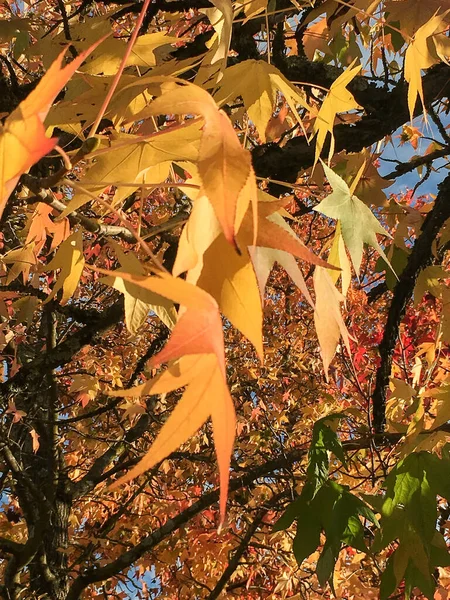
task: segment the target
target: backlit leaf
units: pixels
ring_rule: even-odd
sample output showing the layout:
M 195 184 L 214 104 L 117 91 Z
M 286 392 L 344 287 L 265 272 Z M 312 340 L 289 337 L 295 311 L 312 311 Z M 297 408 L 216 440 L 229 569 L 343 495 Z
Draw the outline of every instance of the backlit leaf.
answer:
M 314 286 L 316 297 L 314 316 L 315 327 L 319 341 L 326 379 L 328 375 L 329 366 L 335 354 L 341 335 L 349 356 L 351 357 L 349 334 L 341 314 L 341 304 L 345 299 L 343 295 L 335 287 L 328 271 L 321 267 L 317 267 L 314 272 Z
M 357 275 L 359 273 L 363 252 L 364 242 L 376 249 L 388 265 L 389 261 L 377 240 L 376 233 L 390 237 L 388 233 L 380 224 L 369 208 L 354 195 L 352 195 L 347 184 L 326 165 L 322 163 L 327 178 L 334 191 L 317 205 L 314 210 L 332 218 L 340 221 L 342 235 Z
M 60 245 L 55 255 L 49 263 L 42 268 L 43 271 L 60 270 L 57 276 L 57 280 L 50 294 L 45 302 L 49 302 L 56 295 L 58 291 L 62 289 L 61 304 L 65 304 L 71 297 L 77 288 L 84 266 L 85 262 L 83 254 L 83 241 L 81 229 L 78 229 Z
M 65 51 L 60 54 L 58 58 L 39 82 L 35 89 L 17 107 L 0 127 L 0 218 L 8 199 L 18 181 L 20 176 L 45 155 L 56 145 L 57 139 L 46 137 L 43 122 L 54 99 L 73 74 L 80 66 L 89 54 L 101 40 L 82 53 L 68 65 L 62 67 Z
M 359 72 L 362 66 L 353 67 L 353 62 L 333 83 L 321 107 L 314 123 L 314 132 L 317 133 L 316 143 L 315 158 L 314 164 L 316 164 L 322 152 L 327 135 L 330 134 L 331 138 L 330 149 L 328 155 L 329 161 L 334 152 L 334 137 L 333 132 L 334 122 L 337 114 L 361 108 L 355 100 L 352 94 L 346 87 Z
M 266 129 L 274 111 L 274 106 L 278 91 L 283 94 L 291 110 L 299 123 L 303 123 L 297 111 L 297 105 L 301 106 L 309 111 L 312 110 L 302 95 L 281 73 L 276 67 L 261 60 L 247 60 L 228 68 L 225 72 L 219 90 L 215 96 L 216 101 L 220 104 L 227 103 L 241 95 L 250 120 L 255 124 L 262 142 L 266 141 Z M 248 72 L 252 72 L 252 77 L 248 77 Z

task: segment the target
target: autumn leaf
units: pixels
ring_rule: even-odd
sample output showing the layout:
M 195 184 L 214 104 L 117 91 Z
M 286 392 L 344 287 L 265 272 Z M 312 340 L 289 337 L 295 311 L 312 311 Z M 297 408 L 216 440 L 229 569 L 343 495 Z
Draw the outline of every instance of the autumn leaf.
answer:
M 157 63 L 157 52 L 162 56 L 164 49 L 167 56 L 171 49 L 170 45 L 179 41 L 179 38 L 168 35 L 163 31 L 145 34 L 139 37 L 133 47 L 130 55 L 127 61 L 127 66 L 135 65 L 144 68 L 154 67 Z M 118 69 L 126 48 L 126 44 L 121 39 L 110 37 L 99 46 L 98 50 L 92 53 L 82 68 L 82 72 L 92 74 L 114 75 Z M 110 25 L 106 22 L 103 31 L 107 31 Z M 76 46 L 85 46 L 85 43 L 75 43 Z M 86 27 L 91 23 L 85 23 Z M 102 32 L 98 31 L 97 36 Z
M 362 66 L 353 67 L 353 62 L 333 83 L 321 107 L 314 123 L 314 131 L 317 135 L 314 165 L 316 164 L 322 152 L 327 135 L 331 135 L 330 149 L 328 155 L 329 161 L 334 152 L 334 139 L 333 130 L 335 119 L 337 114 L 361 108 L 355 100 L 347 86 L 359 72 Z
M 245 188 L 248 178 L 254 179 L 254 175 L 249 152 L 242 148 L 230 121 L 224 112 L 219 110 L 211 96 L 199 87 L 184 81 L 172 79 L 162 84 L 163 94 L 156 99 L 137 117 L 143 118 L 153 115 L 172 113 L 179 114 L 194 114 L 201 115 L 205 121 L 202 132 L 197 166 L 202 185 L 200 193 L 206 195 L 213 206 L 226 238 L 228 242 L 235 244 L 235 237 L 240 225 L 239 214 L 244 214 L 251 201 L 257 201 L 250 195 L 251 188 Z M 244 188 L 250 193 L 240 200 L 241 206 L 238 214 L 239 197 Z
M 307 287 L 303 276 L 294 258 L 291 253 L 281 250 L 259 246 L 256 246 L 251 254 L 253 264 L 257 278 L 261 296 L 263 298 L 268 277 L 274 266 L 275 262 L 282 266 L 305 297 L 309 304 L 313 307 L 313 302 Z M 295 236 L 294 232 L 280 214 L 274 213 L 266 218 L 274 223 L 291 236 Z M 262 229 L 265 226 L 261 225 Z
M 345 299 L 346 295 L 351 282 L 351 266 L 346 251 L 342 235 L 340 221 L 337 221 L 335 234 L 328 258 L 329 263 L 341 269 L 341 272 L 337 271 L 328 271 L 334 285 L 338 280 L 341 275 L 342 277 L 341 283 L 342 287 L 342 293 Z
M 164 372 L 161 377 L 145 386 L 145 393 L 157 394 L 166 393 L 187 384 L 187 388 L 171 415 L 162 428 L 149 451 L 135 467 L 110 487 L 114 489 L 147 471 L 166 457 L 193 436 L 210 416 L 212 421 L 214 440 L 219 465 L 221 494 L 220 503 L 221 524 L 224 522 L 228 490 L 229 468 L 236 428 L 234 407 L 217 357 L 213 355 L 203 355 L 194 357 L 183 357 L 177 365 Z M 171 377 L 171 372 L 175 367 L 178 372 L 175 377 Z M 122 396 L 122 391 L 118 391 L 115 395 Z M 127 394 L 131 392 L 134 390 L 127 390 Z M 155 364 L 154 358 L 150 363 Z
M 328 381 L 328 374 L 329 366 L 335 354 L 338 343 L 341 336 L 350 358 L 351 358 L 349 335 L 341 314 L 340 304 L 344 302 L 345 298 L 336 288 L 332 280 L 328 270 L 318 267 L 314 270 L 314 287 L 316 298 L 314 313 L 314 320 L 324 367 L 325 375 Z
M 405 56 L 405 78 L 408 83 L 408 105 L 411 121 L 413 120 L 417 97 L 418 95 L 424 107 L 424 101 L 421 71 L 432 66 L 437 62 L 435 54 L 430 51 L 429 38 L 442 27 L 445 14 L 435 15 L 418 29 L 408 47 Z
M 118 481 L 116 486 L 137 476 L 164 458 L 193 435 L 210 415 L 212 417 L 216 451 L 218 457 L 221 487 L 221 523 L 224 519 L 228 486 L 228 473 L 235 432 L 235 416 L 233 404 L 227 388 L 222 323 L 216 302 L 209 294 L 187 282 L 164 273 L 151 277 L 115 271 L 114 276 L 165 297 L 185 307 L 166 345 L 148 364 L 155 366 L 167 362 L 182 359 L 179 364 L 192 366 L 192 362 L 203 361 L 199 376 L 192 381 L 188 380 L 191 384 L 164 427 L 147 457 L 129 473 Z M 170 389 L 181 387 L 178 378 Z M 104 269 L 94 269 L 106 275 L 112 274 Z M 208 355 L 202 359 L 198 356 L 193 358 L 189 355 Z M 215 402 L 211 403 L 211 397 L 216 398 Z M 172 382 L 169 374 L 168 379 Z
M 276 67 L 261 60 L 247 60 L 226 69 L 218 91 L 214 96 L 216 101 L 221 105 L 242 95 L 244 105 L 251 120 L 257 129 L 262 142 L 266 142 L 266 130 L 273 113 L 277 93 L 281 92 L 299 124 L 302 125 L 302 121 L 297 111 L 298 104 L 310 112 L 312 110 L 302 95 L 282 74 Z M 252 78 L 248 77 L 248 72 L 252 72 Z
M 5 414 L 11 414 L 13 418 L 12 417 L 12 422 L 14 423 L 18 423 L 21 419 L 27 415 L 28 414 L 24 411 L 18 409 L 14 401 L 10 400 L 8 404 L 8 408 L 6 409 Z
M 207 291 L 216 299 L 223 314 L 252 342 L 261 358 L 263 354 L 262 347 L 262 315 L 261 298 L 264 294 L 265 281 L 276 259 L 285 267 L 308 300 L 312 303 L 308 290 L 292 254 L 308 262 L 329 266 L 326 262 L 313 254 L 304 246 L 281 216 L 274 213 L 283 203 L 266 201 L 259 211 L 256 245 L 253 247 L 253 216 L 248 212 L 244 218 L 241 229 L 237 237 L 239 247 L 242 248 L 242 255 L 237 255 L 231 247 L 227 247 L 214 224 L 214 218 L 203 196 L 195 200 L 193 212 L 182 234 L 173 273 L 178 274 L 187 270 L 187 280 L 198 285 Z M 208 222 L 211 226 L 205 227 Z
M 34 164 L 54 148 L 57 142 L 56 138 L 47 138 L 43 122 L 56 96 L 89 54 L 102 40 L 81 54 L 69 64 L 62 68 L 62 64 L 66 51 L 62 52 L 31 93 L 17 107 L 0 127 L 0 218 L 8 199 L 20 177 L 24 173 Z
M 220 225 L 211 204 L 205 195 L 199 195 L 195 200 L 190 217 L 181 234 L 176 258 L 173 269 L 173 275 L 177 276 L 189 270 L 188 281 L 196 282 L 203 266 L 203 257 L 205 252 L 220 234 Z
M 428 266 L 419 273 L 414 290 L 414 306 L 417 307 L 427 291 L 437 298 L 441 297 L 445 289 L 445 287 L 442 280 L 448 278 L 448 272 L 443 267 L 437 266 Z
M 78 374 L 73 376 L 72 383 L 69 390 L 71 394 L 76 394 L 77 401 L 80 401 L 83 408 L 96 397 L 100 389 L 100 384 L 95 376 L 88 374 Z
M 430 397 L 434 399 L 435 403 L 432 409 L 435 414 L 435 417 L 431 425 L 430 429 L 435 429 L 450 421 L 450 389 L 448 385 L 445 385 L 439 388 L 428 390 L 424 393 L 424 397 Z
M 83 241 L 81 229 L 78 229 L 60 245 L 55 255 L 49 263 L 41 268 L 42 271 L 60 270 L 57 280 L 53 288 L 51 293 L 45 301 L 46 303 L 53 299 L 59 290 L 63 291 L 60 303 L 63 305 L 67 303 L 76 290 L 84 267 L 85 262 L 83 254 Z
M 39 440 L 40 436 L 35 429 L 31 429 L 29 433 L 32 439 L 32 449 L 33 453 L 35 453 L 39 450 L 40 444 Z
M 355 196 L 351 192 L 347 184 L 326 165 L 322 162 L 325 174 L 333 190 L 334 191 L 317 205 L 314 210 L 326 216 L 340 221 L 342 235 L 357 275 L 359 273 L 363 252 L 363 244 L 366 243 L 377 250 L 389 266 L 390 264 L 376 237 L 377 233 L 390 237 L 387 231 L 383 229 L 378 221 L 369 208 Z
M 22 273 L 24 283 L 26 283 L 30 273 L 30 269 L 37 264 L 36 253 L 34 247 L 34 241 L 22 247 L 11 250 L 0 258 L 1 262 L 7 265 L 11 265 L 6 282 L 9 283 L 17 278 Z
M 231 0 L 212 0 L 213 8 L 201 8 L 199 12 L 205 14 L 208 18 L 215 31 L 215 35 L 210 42 L 210 46 L 208 51 L 203 59 L 195 80 L 196 84 L 207 89 L 212 88 L 222 77 L 226 64 L 231 41 L 232 28 L 233 22 L 233 6 Z
M 252 215 L 247 213 L 243 222 L 240 240 L 241 245 L 249 247 L 263 247 L 286 252 L 309 263 L 333 269 L 334 267 L 310 251 L 296 235 L 294 231 L 284 222 L 284 224 L 279 224 L 276 217 L 271 217 L 285 204 L 286 198 L 277 203 L 259 203 L 257 233 L 257 238 L 255 244 L 253 241 L 253 224 Z
M 196 284 L 214 297 L 218 303 L 221 311 L 230 321 L 237 328 L 252 342 L 261 360 L 263 359 L 262 324 L 263 319 L 261 301 L 254 269 L 247 252 L 241 255 L 237 254 L 221 235 L 213 242 L 204 255 L 204 265 Z
M 173 303 L 162 296 L 125 281 L 120 277 L 115 277 L 111 276 L 102 279 L 102 282 L 115 288 L 124 295 L 125 305 L 125 320 L 128 329 L 132 335 L 135 335 L 144 322 L 150 310 L 154 312 L 162 321 L 166 325 L 171 329 L 175 326 L 176 316 L 176 312 Z M 124 253 L 120 246 L 114 242 L 110 243 L 119 260 L 121 266 L 127 273 L 141 275 L 145 275 L 145 269 L 137 257 L 132 253 Z
M 403 33 L 404 31 L 404 36 L 413 36 L 415 32 L 425 24 L 439 12 L 444 6 L 443 0 L 427 0 L 427 3 L 420 0 L 387 0 L 386 7 L 388 14 L 389 22 L 393 23 L 398 22 Z
M 53 221 L 50 217 L 53 211 L 52 207 L 39 201 L 33 214 L 30 219 L 30 225 L 25 243 L 26 245 L 34 242 L 34 252 L 36 256 L 39 256 L 46 242 L 48 234 L 53 236 L 50 251 L 55 250 L 68 236 L 70 232 L 69 223 L 67 219 L 62 219 L 57 222 Z
M 169 174 L 170 166 L 173 161 L 194 161 L 198 159 L 200 136 L 200 128 L 198 122 L 184 127 L 166 131 L 146 138 L 129 134 L 114 134 L 107 148 L 101 148 L 90 155 L 96 160 L 82 180 L 83 187 L 88 187 L 90 192 L 95 195 L 102 192 L 114 182 L 117 183 L 113 204 L 117 205 L 134 191 L 139 189 L 139 184 L 163 182 Z M 92 196 L 82 192 L 76 192 L 68 205 L 67 209 L 62 212 L 61 217 L 65 217 L 92 200 Z M 121 187 L 120 183 L 128 184 Z

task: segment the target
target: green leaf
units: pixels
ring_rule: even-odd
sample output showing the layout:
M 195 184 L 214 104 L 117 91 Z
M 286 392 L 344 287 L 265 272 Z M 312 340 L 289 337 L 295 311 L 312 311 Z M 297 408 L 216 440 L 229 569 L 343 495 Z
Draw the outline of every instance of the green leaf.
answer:
M 407 596 L 411 588 L 418 587 L 429 598 L 433 597 L 435 584 L 433 576 L 434 568 L 438 565 L 445 565 L 450 562 L 450 558 L 444 538 L 436 531 L 437 515 L 436 496 L 449 493 L 449 461 L 428 452 L 418 452 L 409 455 L 394 468 L 385 480 L 386 492 L 381 509 L 381 530 L 376 534 L 371 552 L 377 552 L 396 539 L 399 546 L 389 560 L 381 582 L 381 598 L 387 598 L 398 586 L 404 576 Z M 379 498 L 373 504 L 379 504 Z
M 406 570 L 404 578 L 405 580 L 405 597 L 408 598 L 412 597 L 412 592 L 415 587 L 419 588 L 422 592 L 429 600 L 433 600 L 435 589 L 435 582 L 431 573 L 425 574 L 410 561 Z
M 446 567 L 450 566 L 450 554 L 444 537 L 440 532 L 436 531 L 433 539 L 431 547 L 430 556 L 431 563 L 433 567 L 441 566 L 442 567 Z
M 296 559 L 299 565 L 316 550 L 320 543 L 320 535 L 322 528 L 321 522 L 316 513 L 305 501 L 304 503 L 303 509 L 299 514 L 297 520 L 297 530 L 293 545 L 293 551 Z
M 327 543 L 324 547 L 320 557 L 317 563 L 316 572 L 317 577 L 320 584 L 322 586 L 329 582 L 332 576 L 340 548 L 336 549 Z
M 276 532 L 286 529 L 291 526 L 294 521 L 301 513 L 305 508 L 306 502 L 304 496 L 300 496 L 291 503 L 289 505 L 283 514 L 276 522 L 273 527 L 273 531 Z
M 330 481 L 330 485 L 337 489 L 338 495 L 335 503 L 331 511 L 328 511 L 329 518 L 325 519 L 325 532 L 327 536 L 327 540 L 337 540 L 353 547 L 363 552 L 367 552 L 367 548 L 364 538 L 364 529 L 359 516 L 367 517 L 373 524 L 379 525 L 374 514 L 367 505 L 349 492 L 347 487 L 339 486 Z
M 341 462 L 345 464 L 345 454 L 341 443 L 335 431 L 332 430 L 327 423 L 331 420 L 344 418 L 344 415 L 338 414 L 333 414 L 319 420 L 314 424 L 311 444 L 308 456 L 307 478 L 312 485 L 312 499 L 328 478 L 329 466 L 329 452 L 332 452 Z
M 380 234 L 390 237 L 389 233 L 382 227 L 369 208 L 351 192 L 346 182 L 324 163 L 322 163 L 326 176 L 334 191 L 322 201 L 314 210 L 320 212 L 326 216 L 340 221 L 342 234 L 346 246 L 350 254 L 353 265 L 357 274 L 359 274 L 362 259 L 364 243 L 376 249 L 388 265 L 390 264 L 375 235 Z
M 380 600 L 387 600 L 394 592 L 398 586 L 394 571 L 394 559 L 395 551 L 389 558 L 386 564 L 385 569 L 381 577 L 380 588 Z
M 399 277 L 406 266 L 409 255 L 403 250 L 394 245 L 390 265 L 381 257 L 377 261 L 375 267 L 376 272 L 386 271 L 386 276 L 385 276 L 387 288 L 392 291 L 397 283 Z

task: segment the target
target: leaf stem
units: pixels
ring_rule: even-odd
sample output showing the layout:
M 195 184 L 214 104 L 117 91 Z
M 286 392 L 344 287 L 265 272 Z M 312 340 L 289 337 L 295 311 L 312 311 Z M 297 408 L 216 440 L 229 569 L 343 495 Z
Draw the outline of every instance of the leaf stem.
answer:
M 126 48 L 122 61 L 110 87 L 88 136 L 89 138 L 94 137 L 101 121 L 105 113 L 119 82 L 134 44 L 136 40 L 145 15 L 148 9 L 151 0 L 144 0 L 144 2 L 133 31 Z

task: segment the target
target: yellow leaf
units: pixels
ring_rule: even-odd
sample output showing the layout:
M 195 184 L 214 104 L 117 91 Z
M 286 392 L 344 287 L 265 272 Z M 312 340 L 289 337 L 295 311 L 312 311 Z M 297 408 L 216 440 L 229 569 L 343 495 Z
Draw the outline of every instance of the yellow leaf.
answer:
M 121 271 L 108 271 L 104 269 L 89 267 L 98 272 L 108 276 L 118 277 L 127 282 L 131 283 L 169 299 L 180 304 L 188 310 L 181 312 L 176 325 L 167 344 L 161 352 L 153 358 L 152 363 L 156 360 L 158 364 L 179 358 L 187 354 L 200 354 L 215 353 L 222 368 L 225 378 L 225 366 L 222 324 L 217 303 L 210 295 L 203 290 L 181 279 L 173 277 L 165 272 L 161 272 L 156 276 L 147 276 Z
M 126 281 L 119 277 L 110 276 L 100 280 L 105 284 L 110 285 L 116 289 L 124 295 L 125 311 L 125 320 L 127 328 L 132 335 L 135 335 L 146 319 L 150 310 L 154 312 L 171 330 L 174 326 L 176 321 L 176 312 L 173 303 L 162 296 Z M 118 258 L 122 268 L 128 272 L 140 275 L 145 275 L 145 270 L 138 258 L 132 252 L 124 253 L 120 246 L 114 242 L 110 242 Z
M 267 202 L 259 204 L 257 232 L 257 237 L 256 242 L 254 242 L 252 217 L 248 212 L 243 221 L 239 239 L 242 246 L 252 247 L 254 246 L 274 249 L 283 251 L 288 253 L 307 262 L 324 267 L 333 268 L 333 267 L 310 251 L 296 235 L 293 230 L 284 223 L 271 220 L 271 216 L 287 201 L 283 199 L 279 202 L 271 203 Z
M 203 269 L 196 283 L 215 298 L 219 305 L 221 311 L 230 321 L 233 325 L 247 337 L 254 346 L 260 358 L 263 358 L 262 324 L 263 318 L 261 300 L 255 273 L 247 252 L 239 256 L 226 241 L 222 234 L 210 246 L 205 253 Z
M 265 10 L 267 8 L 268 0 L 251 0 L 249 1 L 244 1 L 243 6 L 244 12 L 247 18 L 251 18 Z
M 93 269 L 108 276 L 113 275 L 170 299 L 185 307 L 165 347 L 148 362 L 152 366 L 179 359 L 180 373 L 173 376 L 170 368 L 167 376 L 156 379 L 153 393 L 160 393 L 189 384 L 180 402 L 164 426 L 149 453 L 134 469 L 118 481 L 115 486 L 131 479 L 166 457 L 171 452 L 193 435 L 209 416 L 212 416 L 216 451 L 218 457 L 220 477 L 221 493 L 220 505 L 222 523 L 224 518 L 228 485 L 229 466 L 235 432 L 235 416 L 233 404 L 227 388 L 222 323 L 216 301 L 203 290 L 181 279 L 177 279 L 163 272 L 156 276 L 150 277 L 122 272 L 110 272 L 103 269 Z M 202 364 L 200 370 L 192 370 L 192 366 L 200 360 Z M 183 372 L 187 367 L 189 375 L 183 379 Z
M 173 269 L 174 276 L 177 276 L 187 271 L 191 271 L 190 280 L 196 281 L 203 266 L 203 256 L 208 247 L 210 246 L 220 233 L 220 226 L 211 204 L 205 195 L 200 195 L 195 199 L 193 208 L 190 217 L 181 234 L 176 258 Z
M 27 281 L 31 267 L 37 264 L 36 254 L 34 248 L 34 243 L 32 242 L 21 248 L 11 250 L 1 257 L 1 262 L 7 265 L 12 263 L 12 266 L 9 270 L 6 282 L 7 285 L 21 274 L 22 272 L 24 284 Z
M 446 423 L 450 420 L 450 386 L 444 385 L 441 387 L 425 392 L 425 397 L 431 397 L 435 399 L 435 403 L 433 407 L 435 414 L 435 418 L 430 428 L 431 430 L 437 428 Z
M 163 162 L 168 176 L 170 162 L 177 160 L 197 161 L 198 157 L 200 137 L 200 125 L 196 123 L 172 130 L 169 129 L 146 140 L 134 135 L 116 134 L 110 147 L 94 152 L 95 162 L 80 183 L 84 186 L 89 185 L 89 191 L 96 195 L 102 192 L 109 184 L 118 183 L 115 199 L 115 204 L 137 189 L 140 183 L 160 183 L 160 181 L 154 181 L 155 173 L 154 169 Z M 76 193 L 66 209 L 61 215 L 63 217 L 78 209 L 86 203 L 92 200 L 91 196 L 83 193 Z M 136 187 L 125 186 L 121 187 L 119 182 L 128 183 L 136 183 Z
M 428 266 L 419 273 L 414 290 L 414 305 L 416 308 L 427 291 L 436 297 L 440 298 L 445 287 L 444 283 L 439 281 L 442 279 L 446 279 L 449 275 L 443 267 L 437 266 Z
M 413 120 L 414 113 L 417 97 L 419 96 L 424 106 L 424 100 L 422 84 L 421 70 L 426 69 L 438 62 L 436 55 L 430 52 L 429 38 L 442 26 L 443 20 L 448 11 L 446 13 L 434 16 L 417 30 L 413 38 L 406 51 L 404 66 L 405 78 L 409 85 L 408 90 L 408 105 L 411 121 Z
M 78 285 L 84 266 L 85 262 L 83 254 L 83 242 L 81 228 L 66 239 L 59 247 L 55 255 L 49 263 L 40 269 L 43 271 L 60 270 L 57 280 L 51 293 L 44 303 L 46 303 L 53 299 L 59 290 L 63 289 L 63 294 L 60 302 L 63 306 L 68 301 L 75 291 Z
M 0 218 L 7 201 L 22 174 L 51 150 L 58 140 L 46 137 L 43 122 L 55 98 L 76 70 L 100 41 L 85 52 L 81 54 L 69 64 L 62 68 L 62 64 L 65 52 L 59 54 L 58 58 L 39 82 L 35 89 L 30 93 L 8 117 L 4 124 L 0 124 Z
M 161 59 L 172 50 L 171 45 L 180 42 L 180 38 L 166 35 L 164 31 L 146 34 L 137 38 L 126 64 L 128 66 L 137 66 L 146 68 L 153 67 L 157 64 L 157 49 Z M 126 48 L 126 44 L 122 39 L 110 37 L 101 44 L 97 52 L 93 52 L 83 66 L 82 72 L 92 74 L 102 74 L 103 76 L 114 75 L 119 67 Z
M 200 193 L 206 195 L 213 206 L 226 238 L 228 242 L 235 244 L 235 235 L 240 225 L 239 216 L 245 214 L 250 201 L 256 201 L 252 194 L 254 187 L 245 185 L 249 179 L 255 182 L 250 153 L 241 146 L 230 120 L 223 111 L 219 111 L 213 99 L 207 92 L 196 85 L 172 78 L 165 81 L 162 86 L 163 93 L 144 111 L 138 117 L 143 118 L 152 115 L 175 113 L 176 114 L 194 114 L 201 115 L 205 121 L 202 131 L 197 167 L 202 186 Z M 244 189 L 249 192 L 244 197 L 239 198 Z M 240 203 L 239 215 L 237 210 Z
M 398 20 L 401 30 L 405 33 L 404 37 L 409 36 L 413 36 L 418 29 L 425 24 L 441 10 L 442 10 L 445 4 L 442 0 L 410 0 L 387 0 L 385 10 L 389 17 L 389 22 L 394 23 Z
M 313 276 L 316 299 L 314 315 L 315 326 L 319 342 L 326 377 L 328 382 L 328 372 L 329 366 L 335 354 L 340 337 L 342 336 L 345 346 L 350 357 L 351 357 L 349 335 L 341 314 L 340 307 L 340 303 L 344 301 L 344 297 L 335 287 L 327 269 L 317 267 L 314 272 Z
M 336 226 L 335 234 L 328 258 L 329 263 L 341 269 L 341 272 L 337 271 L 329 271 L 330 276 L 334 284 L 336 284 L 340 276 L 342 277 L 341 283 L 343 296 L 345 297 L 351 282 L 351 266 L 346 252 L 341 230 L 341 225 L 339 220 Z
M 330 160 L 334 152 L 334 141 L 333 130 L 335 118 L 338 113 L 347 112 L 356 109 L 361 108 L 355 100 L 353 96 L 346 86 L 348 85 L 361 69 L 361 66 L 353 67 L 353 62 L 333 83 L 320 109 L 314 124 L 314 131 L 317 135 L 314 166 L 320 157 L 328 132 L 331 136 L 331 140 L 328 158 Z
M 15 317 L 18 322 L 23 322 L 29 327 L 33 320 L 36 311 L 42 302 L 36 297 L 32 296 L 25 296 L 13 302 L 13 306 L 16 312 Z
M 212 355 L 202 355 L 193 357 L 183 357 L 178 364 L 179 372 L 182 377 L 185 372 L 189 375 L 185 378 L 171 377 L 170 371 L 165 371 L 166 377 L 162 385 L 162 378 L 156 379 L 154 386 L 150 385 L 145 390 L 153 394 L 172 391 L 183 385 L 188 385 L 181 399 L 160 432 L 149 451 L 135 467 L 111 486 L 113 489 L 143 473 L 165 458 L 194 435 L 211 415 L 216 452 L 219 466 L 221 496 L 220 501 L 221 523 L 224 520 L 228 487 L 230 459 L 234 441 L 236 425 L 234 406 L 223 376 L 222 370 L 216 356 Z
M 195 83 L 208 89 L 214 87 L 221 78 L 226 66 L 231 39 L 233 20 L 233 8 L 231 0 L 212 0 L 213 8 L 204 8 L 198 10 L 207 16 L 216 33 L 210 41 L 211 45 L 202 62 L 195 79 Z
M 266 142 L 266 130 L 273 113 L 277 92 L 281 92 L 300 125 L 302 122 L 296 107 L 300 105 L 310 111 L 312 110 L 299 92 L 282 74 L 277 68 L 261 60 L 247 60 L 226 69 L 219 90 L 215 96 L 216 101 L 221 105 L 241 96 L 250 119 L 254 124 L 262 141 Z

